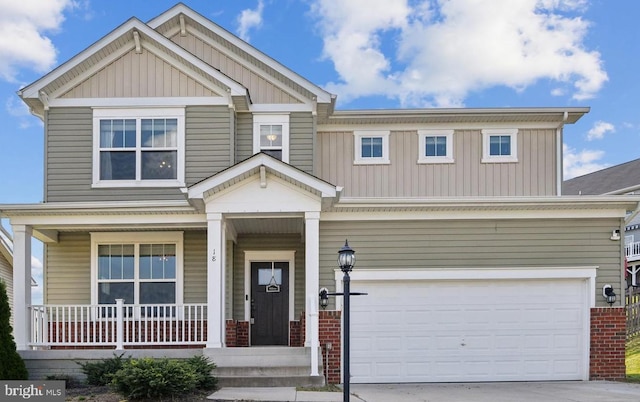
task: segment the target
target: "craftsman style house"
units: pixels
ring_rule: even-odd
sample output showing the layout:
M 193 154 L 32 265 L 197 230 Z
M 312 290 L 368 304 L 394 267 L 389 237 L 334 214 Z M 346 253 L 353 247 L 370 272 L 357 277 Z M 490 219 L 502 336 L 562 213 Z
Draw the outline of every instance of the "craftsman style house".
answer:
M 68 61 L 18 92 L 20 97 L 44 123 L 45 151 L 44 203 L 0 206 L 0 214 L 11 221 L 14 238 L 15 339 L 35 378 L 40 367 L 62 361 L 119 349 L 162 356 L 204 352 L 222 369 L 227 365 L 253 365 L 253 355 L 282 367 L 301 360 L 307 377 L 340 382 L 340 298 L 331 298 L 326 310 L 319 309 L 319 289 L 341 292 L 342 276 L 335 259 L 346 238 L 358 257 L 351 276 L 351 290 L 369 293 L 351 300 L 351 382 L 402 382 L 580 380 L 624 377 L 624 300 L 608 304 L 602 294 L 605 285 L 622 295 L 623 242 L 611 240 L 612 231 L 624 229 L 624 215 L 639 203 L 633 196 L 561 196 L 563 127 L 580 119 L 589 108 L 336 110 L 337 98 L 180 3 L 147 23 L 132 18 Z M 45 242 L 44 305 L 30 305 L 30 243 L 32 236 Z

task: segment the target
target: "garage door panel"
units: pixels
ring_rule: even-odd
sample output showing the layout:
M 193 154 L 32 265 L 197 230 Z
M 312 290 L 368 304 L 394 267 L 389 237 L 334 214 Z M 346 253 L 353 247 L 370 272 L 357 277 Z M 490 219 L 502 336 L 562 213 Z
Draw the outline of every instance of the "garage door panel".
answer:
M 354 282 L 354 290 L 368 292 L 368 296 L 352 299 L 352 363 L 351 370 L 353 382 L 433 382 L 466 381 L 578 380 L 583 378 L 585 347 L 584 342 L 586 298 L 584 280 L 468 281 Z M 542 305 L 531 295 L 544 298 Z M 356 318 L 361 313 L 365 319 Z

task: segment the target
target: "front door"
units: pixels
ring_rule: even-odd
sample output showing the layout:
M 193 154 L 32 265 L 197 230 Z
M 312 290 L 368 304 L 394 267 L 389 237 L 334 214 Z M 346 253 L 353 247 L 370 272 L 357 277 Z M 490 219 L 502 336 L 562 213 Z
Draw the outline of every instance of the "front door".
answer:
M 288 345 L 289 331 L 289 262 L 251 262 L 251 345 Z

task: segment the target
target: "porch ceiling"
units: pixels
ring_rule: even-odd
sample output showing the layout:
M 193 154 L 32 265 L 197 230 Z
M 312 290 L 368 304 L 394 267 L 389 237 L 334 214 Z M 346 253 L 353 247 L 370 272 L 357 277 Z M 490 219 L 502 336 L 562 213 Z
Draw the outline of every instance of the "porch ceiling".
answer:
M 233 226 L 237 234 L 268 234 L 303 233 L 304 229 L 304 220 L 301 218 L 295 218 L 275 218 L 229 219 L 229 221 Z

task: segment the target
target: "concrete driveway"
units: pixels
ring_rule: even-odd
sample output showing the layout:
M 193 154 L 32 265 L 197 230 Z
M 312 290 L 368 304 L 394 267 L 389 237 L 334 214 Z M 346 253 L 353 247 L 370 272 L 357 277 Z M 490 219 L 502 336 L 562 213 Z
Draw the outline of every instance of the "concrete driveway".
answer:
M 379 402 L 390 402 L 394 401 L 413 402 L 541 402 L 640 402 L 640 384 L 636 384 L 602 381 L 593 381 L 585 382 L 577 381 L 575 382 L 485 383 L 417 384 L 366 384 L 351 384 L 352 401 Z

